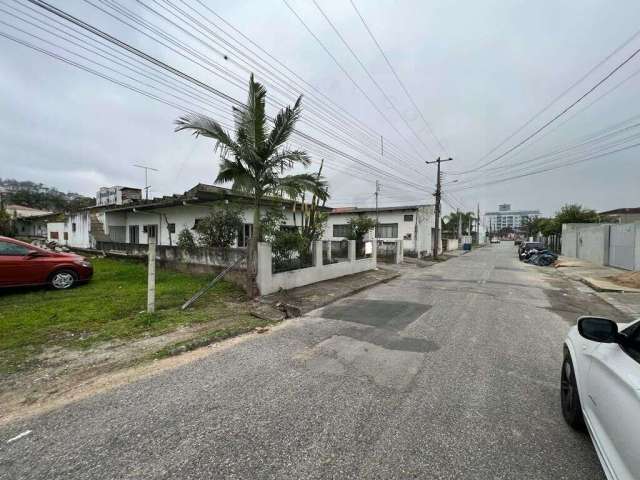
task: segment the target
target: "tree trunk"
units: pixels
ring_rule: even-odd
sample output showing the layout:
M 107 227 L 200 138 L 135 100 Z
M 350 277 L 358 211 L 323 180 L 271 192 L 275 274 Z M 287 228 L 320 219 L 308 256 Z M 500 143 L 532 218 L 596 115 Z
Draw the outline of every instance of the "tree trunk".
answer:
M 261 201 L 261 197 L 256 197 L 254 203 L 253 233 L 250 239 L 249 248 L 247 259 L 247 274 L 248 290 L 249 296 L 253 298 L 258 294 L 256 286 L 257 268 L 257 248 L 261 232 L 261 216 L 260 211 Z

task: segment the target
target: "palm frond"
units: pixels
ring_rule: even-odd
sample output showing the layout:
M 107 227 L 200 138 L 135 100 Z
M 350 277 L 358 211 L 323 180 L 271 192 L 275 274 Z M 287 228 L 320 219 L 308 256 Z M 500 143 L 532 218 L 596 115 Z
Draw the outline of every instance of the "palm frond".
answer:
M 305 192 L 312 193 L 322 200 L 329 198 L 327 182 L 323 179 L 319 178 L 316 175 L 306 174 L 289 175 L 275 179 L 274 184 L 274 188 L 282 191 L 293 197 L 299 196 Z
M 299 150 L 283 150 L 272 155 L 268 160 L 268 165 L 273 168 L 278 168 L 282 169 L 287 168 L 291 168 L 296 164 L 300 164 L 307 167 L 311 162 L 311 159 L 305 151 Z
M 278 148 L 286 142 L 294 130 L 295 124 L 300 117 L 302 112 L 301 102 L 302 100 L 302 96 L 300 96 L 295 103 L 293 107 L 287 107 L 281 110 L 276 116 L 274 122 L 274 126 L 271 131 L 265 147 L 269 156 L 276 152 Z
M 260 151 L 265 141 L 265 126 L 267 121 L 265 107 L 266 90 L 262 84 L 255 82 L 253 74 L 251 74 L 249 84 L 249 91 L 248 95 L 247 106 L 243 113 L 243 125 L 249 138 L 253 144 L 255 150 Z
M 178 132 L 184 130 L 193 130 L 193 133 L 196 137 L 201 136 L 212 138 L 216 140 L 216 150 L 221 149 L 222 156 L 226 157 L 227 152 L 230 151 L 235 154 L 239 150 L 238 145 L 222 127 L 218 122 L 206 116 L 197 114 L 187 114 L 178 118 L 175 122 L 176 126 L 175 131 Z

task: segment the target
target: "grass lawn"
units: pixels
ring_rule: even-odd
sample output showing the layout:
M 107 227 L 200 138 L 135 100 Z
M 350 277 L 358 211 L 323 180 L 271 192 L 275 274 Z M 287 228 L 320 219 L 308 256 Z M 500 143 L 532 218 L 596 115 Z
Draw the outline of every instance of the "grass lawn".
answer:
M 36 357 L 46 347 L 88 348 L 96 342 L 164 333 L 183 325 L 220 319 L 219 327 L 225 336 L 250 330 L 258 324 L 256 319 L 250 316 L 244 303 L 246 296 L 241 289 L 225 281 L 220 282 L 186 312 L 179 310 L 180 305 L 210 280 L 210 276 L 185 274 L 157 269 L 156 285 L 156 314 L 146 314 L 146 264 L 131 261 L 97 258 L 92 260 L 95 272 L 91 282 L 68 290 L 59 291 L 41 288 L 0 291 L 0 373 L 10 373 L 27 368 L 36 363 Z

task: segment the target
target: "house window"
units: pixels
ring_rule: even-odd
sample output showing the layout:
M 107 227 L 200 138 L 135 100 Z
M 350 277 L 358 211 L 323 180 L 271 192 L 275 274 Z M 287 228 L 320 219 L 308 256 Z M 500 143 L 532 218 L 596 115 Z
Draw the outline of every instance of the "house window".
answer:
M 139 225 L 132 225 L 130 226 L 129 227 L 129 243 L 134 244 L 138 244 L 139 242 Z
M 350 226 L 347 224 L 337 224 L 333 225 L 333 237 L 345 238 L 349 236 L 350 232 Z
M 193 225 L 192 229 L 197 229 L 197 228 L 199 225 L 204 219 L 205 218 L 196 218 Z
M 64 240 L 68 240 L 69 234 L 68 236 L 68 232 L 64 232 L 63 234 L 63 238 Z
M 76 231 L 76 223 L 72 223 L 72 232 L 75 233 Z
M 392 223 L 390 224 L 379 224 L 376 228 L 376 238 L 398 238 L 398 223 Z
M 53 239 L 59 239 L 59 233 L 57 231 L 53 231 L 51 232 L 50 233 L 50 238 Z
M 242 228 L 238 233 L 238 247 L 248 247 L 250 239 L 253 234 L 253 224 L 244 224 Z
M 404 215 L 404 221 L 407 222 L 412 222 L 414 218 L 413 215 L 414 214 L 408 214 Z
M 169 223 L 167 226 L 168 232 L 172 234 L 175 233 L 175 223 Z
M 144 225 L 143 228 L 143 232 L 146 233 L 149 238 L 157 238 L 157 225 L 153 224 L 148 224 L 150 225 Z

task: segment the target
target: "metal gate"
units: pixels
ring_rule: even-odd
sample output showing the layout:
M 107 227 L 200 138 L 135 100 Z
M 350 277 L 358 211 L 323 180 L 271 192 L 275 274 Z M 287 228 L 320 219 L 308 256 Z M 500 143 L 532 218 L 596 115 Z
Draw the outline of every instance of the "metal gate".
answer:
M 611 225 L 610 229 L 609 248 L 609 265 L 620 268 L 630 270 L 634 270 L 635 252 L 635 224 L 621 224 L 617 225 Z

